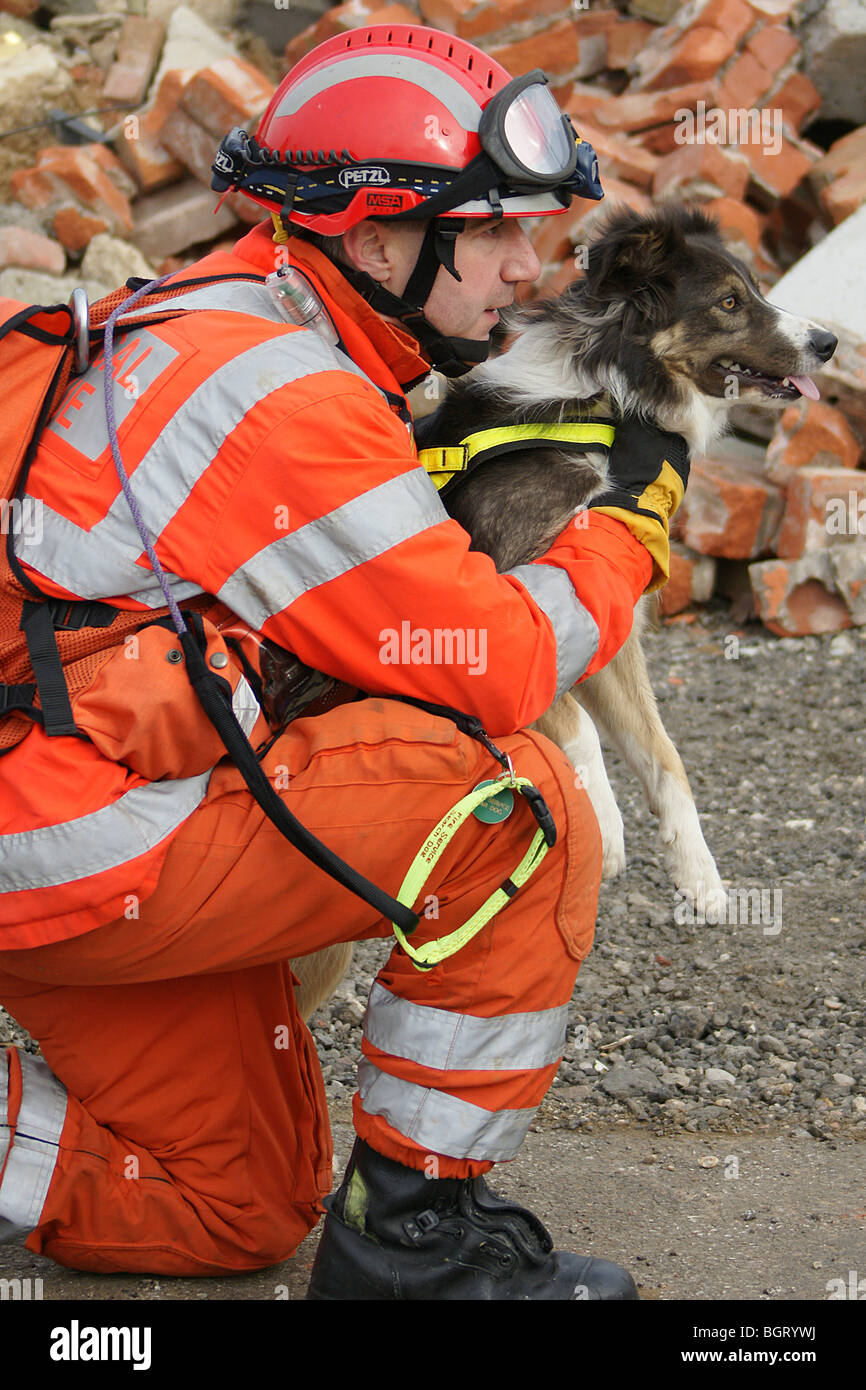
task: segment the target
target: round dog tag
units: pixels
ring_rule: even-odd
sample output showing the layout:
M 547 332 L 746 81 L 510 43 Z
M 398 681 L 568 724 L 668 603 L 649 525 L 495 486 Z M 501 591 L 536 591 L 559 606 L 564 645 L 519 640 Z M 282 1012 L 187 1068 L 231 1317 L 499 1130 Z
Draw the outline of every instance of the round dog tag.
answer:
M 507 787 L 501 787 L 497 794 L 479 805 L 473 811 L 473 815 L 483 823 L 494 824 L 505 820 L 512 812 L 514 805 L 514 796 L 512 790 Z M 497 784 L 491 779 L 478 784 L 475 790 Z

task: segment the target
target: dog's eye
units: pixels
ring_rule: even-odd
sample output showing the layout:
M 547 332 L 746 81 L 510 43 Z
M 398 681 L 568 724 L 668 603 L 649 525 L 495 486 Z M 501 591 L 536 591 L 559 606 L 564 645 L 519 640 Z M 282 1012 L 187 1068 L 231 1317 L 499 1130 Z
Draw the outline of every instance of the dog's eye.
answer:
M 720 300 L 720 307 L 727 311 L 731 311 L 737 307 L 738 301 L 735 294 L 729 294 Z

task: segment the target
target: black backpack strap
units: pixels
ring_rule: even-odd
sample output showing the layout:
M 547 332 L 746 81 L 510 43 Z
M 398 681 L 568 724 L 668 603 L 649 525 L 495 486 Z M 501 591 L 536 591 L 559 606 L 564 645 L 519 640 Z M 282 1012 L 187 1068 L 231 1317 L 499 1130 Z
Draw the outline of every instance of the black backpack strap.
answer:
M 20 627 L 25 635 L 31 664 L 40 696 L 45 733 L 50 737 L 79 735 L 79 731 L 76 727 L 65 677 L 57 646 L 52 616 L 48 605 L 27 600 L 23 603 Z
M 215 675 L 208 667 L 204 657 L 205 639 L 200 615 L 187 613 L 188 629 L 178 637 L 185 653 L 187 675 L 208 717 L 220 735 L 228 753 L 241 773 L 248 788 L 269 818 L 291 844 L 316 865 L 349 890 L 359 896 L 389 921 L 397 923 L 405 933 L 413 931 L 420 920 L 416 913 L 357 872 L 301 824 L 289 811 L 270 783 L 236 717 L 231 705 L 231 687 L 225 679 Z
M 114 620 L 119 610 L 100 602 L 81 600 L 66 600 L 54 598 L 41 602 L 26 599 L 23 604 L 20 629 L 24 632 L 36 685 L 0 687 L 3 693 L 0 714 L 16 708 L 39 719 L 39 711 L 27 711 L 22 692 L 38 690 L 41 706 L 41 721 L 48 737 L 69 736 L 84 737 L 76 727 L 65 676 L 55 637 L 56 630 L 79 630 L 85 626 L 108 627 Z

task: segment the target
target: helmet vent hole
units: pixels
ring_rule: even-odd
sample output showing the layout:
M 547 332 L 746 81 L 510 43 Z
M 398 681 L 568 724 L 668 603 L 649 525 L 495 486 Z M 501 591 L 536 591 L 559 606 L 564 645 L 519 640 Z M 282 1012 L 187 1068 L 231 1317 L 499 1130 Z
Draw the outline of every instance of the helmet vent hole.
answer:
M 467 62 L 467 69 L 471 71 L 473 64 L 473 56 L 469 55 Z

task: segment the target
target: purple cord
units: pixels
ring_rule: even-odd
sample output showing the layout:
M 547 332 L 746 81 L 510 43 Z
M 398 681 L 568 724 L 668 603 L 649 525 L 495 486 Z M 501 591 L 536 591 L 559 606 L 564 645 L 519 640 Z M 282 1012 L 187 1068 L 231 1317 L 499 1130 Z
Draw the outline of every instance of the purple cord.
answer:
M 120 454 L 113 400 L 113 340 L 116 320 L 141 299 L 163 284 L 171 275 L 166 275 L 149 282 L 136 291 L 113 310 L 104 325 L 105 389 L 105 410 L 108 436 L 115 467 L 139 534 L 163 593 L 178 635 L 186 633 L 187 629 L 182 613 L 172 594 L 165 572 L 157 556 L 149 533 L 131 489 L 130 481 Z

